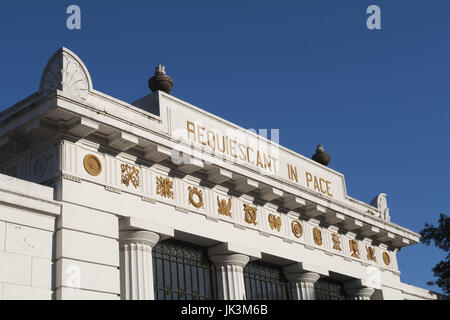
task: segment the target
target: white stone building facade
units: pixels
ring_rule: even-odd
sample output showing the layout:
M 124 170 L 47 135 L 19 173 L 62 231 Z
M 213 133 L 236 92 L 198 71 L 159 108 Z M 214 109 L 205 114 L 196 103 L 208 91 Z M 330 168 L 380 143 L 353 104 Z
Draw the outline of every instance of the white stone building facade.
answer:
M 119 100 L 95 90 L 86 66 L 72 51 L 62 47 L 49 61 L 43 72 L 38 91 L 0 114 L 0 218 L 0 299 L 363 299 L 439 299 L 437 294 L 402 283 L 396 257 L 398 249 L 419 242 L 419 235 L 391 222 L 385 194 L 380 194 L 370 205 L 347 196 L 342 174 L 252 133 L 162 91 L 157 91 L 131 104 Z

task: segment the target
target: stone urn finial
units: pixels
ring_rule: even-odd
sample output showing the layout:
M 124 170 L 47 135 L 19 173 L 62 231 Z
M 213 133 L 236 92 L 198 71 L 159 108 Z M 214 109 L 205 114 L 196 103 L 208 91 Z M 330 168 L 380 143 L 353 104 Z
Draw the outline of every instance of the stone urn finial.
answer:
M 331 159 L 329 154 L 325 152 L 323 146 L 320 144 L 319 144 L 316 149 L 316 153 L 312 156 L 312 160 L 313 160 L 323 165 L 328 166 L 329 163 Z
M 153 92 L 157 90 L 163 91 L 169 94 L 171 94 L 171 90 L 173 86 L 173 81 L 171 77 L 167 75 L 166 74 L 165 70 L 165 66 L 161 65 L 157 65 L 154 76 L 152 76 L 149 80 L 149 87 L 151 90 Z

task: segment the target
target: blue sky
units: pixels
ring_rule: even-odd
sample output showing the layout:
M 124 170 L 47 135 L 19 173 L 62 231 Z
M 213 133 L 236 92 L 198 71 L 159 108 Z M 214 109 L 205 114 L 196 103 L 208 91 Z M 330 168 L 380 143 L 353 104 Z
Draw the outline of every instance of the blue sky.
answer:
M 164 64 L 175 82 L 173 95 L 247 128 L 280 129 L 280 143 L 306 156 L 312 155 L 318 143 L 322 143 L 333 158 L 329 166 L 345 175 L 348 195 L 367 202 L 380 192 L 387 193 L 392 221 L 418 232 L 427 221 L 436 224 L 440 212 L 448 213 L 450 185 L 449 157 L 450 83 L 450 24 L 448 20 L 450 1 L 379 0 L 237 1 L 18 1 L 1 2 L 0 15 L 1 110 L 37 91 L 41 73 L 49 57 L 61 46 L 66 46 L 81 57 L 90 71 L 94 88 L 128 102 L 132 102 L 149 93 L 147 82 L 157 64 Z M 433 279 L 431 268 L 445 256 L 440 250 L 419 244 L 402 249 L 398 256 L 402 281 L 438 291 L 437 287 L 426 286 L 426 281 Z M 380 5 L 382 15 L 382 30 L 367 30 L 365 9 L 372 4 Z M 74 3 L 81 7 L 81 30 L 67 30 L 66 25 L 66 7 Z

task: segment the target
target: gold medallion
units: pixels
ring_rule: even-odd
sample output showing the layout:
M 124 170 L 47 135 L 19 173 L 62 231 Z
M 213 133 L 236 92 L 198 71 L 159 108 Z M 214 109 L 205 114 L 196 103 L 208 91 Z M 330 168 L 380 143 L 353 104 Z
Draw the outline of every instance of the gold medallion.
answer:
M 382 257 L 383 257 L 383 261 L 385 264 L 385 265 L 389 266 L 390 264 L 390 257 L 388 253 L 387 252 L 383 252 Z
M 95 156 L 91 154 L 87 154 L 84 158 L 83 162 L 85 170 L 92 176 L 98 176 L 102 171 L 102 165 L 99 159 Z
M 303 233 L 303 229 L 301 223 L 299 221 L 294 220 L 291 224 L 292 231 L 296 238 L 301 238 Z

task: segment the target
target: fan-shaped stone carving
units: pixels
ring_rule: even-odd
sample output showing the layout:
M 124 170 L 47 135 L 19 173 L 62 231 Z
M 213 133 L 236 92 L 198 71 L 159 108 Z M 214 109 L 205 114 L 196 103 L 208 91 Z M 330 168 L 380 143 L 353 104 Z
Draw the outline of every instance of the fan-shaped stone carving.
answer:
M 390 221 L 389 209 L 387 205 L 387 195 L 383 193 L 381 193 L 372 200 L 370 204 L 380 210 L 381 212 L 383 220 Z
M 84 99 L 87 99 L 89 91 L 92 89 L 92 83 L 87 69 L 81 60 L 72 52 L 66 48 L 63 47 L 54 54 L 47 64 L 41 77 L 40 92 L 49 93 L 58 90 L 62 91 L 68 95 Z

